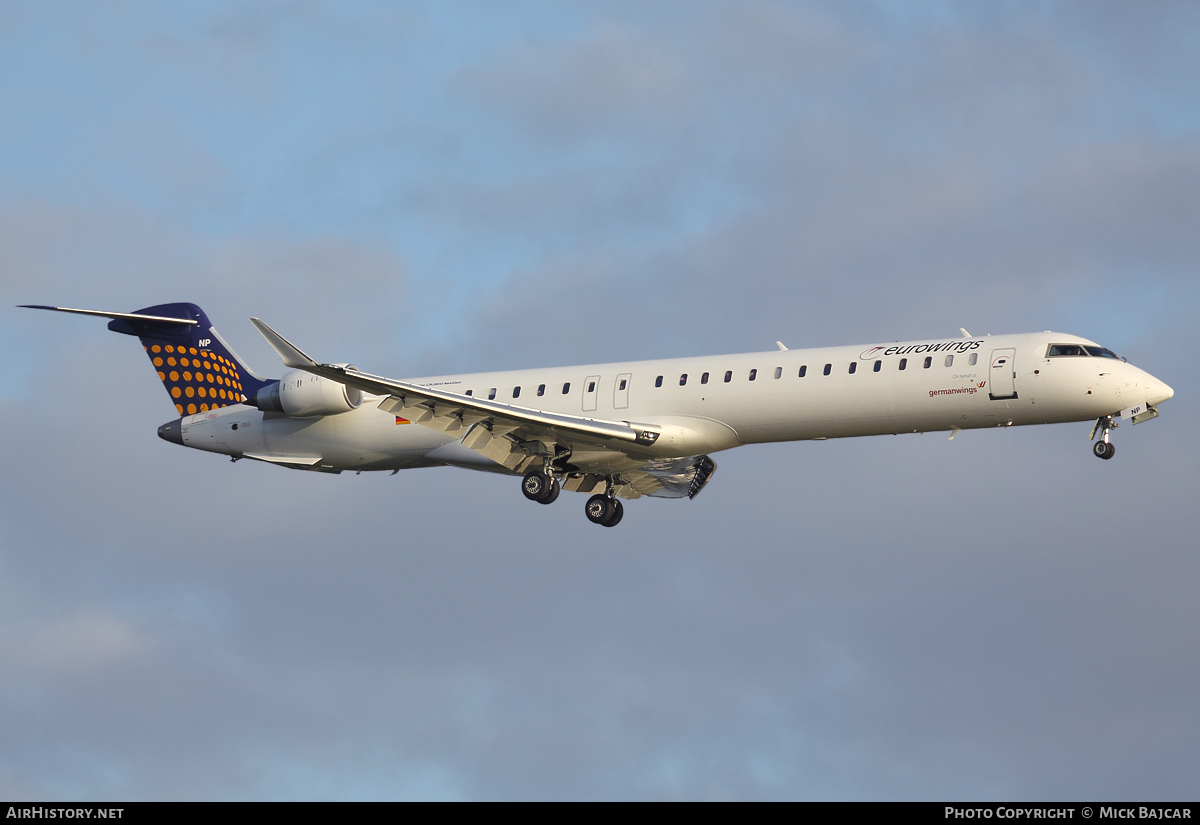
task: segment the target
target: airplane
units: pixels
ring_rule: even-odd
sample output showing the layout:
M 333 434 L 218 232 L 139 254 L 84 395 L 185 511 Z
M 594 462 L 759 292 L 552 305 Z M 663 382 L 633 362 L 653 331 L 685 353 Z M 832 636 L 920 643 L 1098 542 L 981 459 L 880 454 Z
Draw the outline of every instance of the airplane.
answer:
M 586 518 L 609 528 L 623 519 L 622 499 L 697 497 L 717 469 L 709 454 L 746 444 L 939 431 L 1038 424 L 1093 421 L 1094 455 L 1111 460 L 1116 450 L 1109 437 L 1121 419 L 1137 424 L 1158 417 L 1157 406 L 1174 395 L 1171 387 L 1090 340 L 1054 332 L 979 337 L 960 328 L 961 338 L 792 350 L 777 342 L 777 351 L 416 378 L 400 381 L 364 372 L 351 364 L 317 362 L 258 318 L 249 319 L 289 369 L 278 379 L 263 378 L 248 368 L 219 335 L 200 306 L 174 302 L 125 313 L 36 305 L 24 307 L 110 318 L 109 330 L 138 337 L 180 416 L 158 428 L 160 438 L 181 446 L 313 472 L 382 471 L 444 465 L 520 476 L 522 493 L 531 501 L 550 505 L 563 490 L 587 493 Z

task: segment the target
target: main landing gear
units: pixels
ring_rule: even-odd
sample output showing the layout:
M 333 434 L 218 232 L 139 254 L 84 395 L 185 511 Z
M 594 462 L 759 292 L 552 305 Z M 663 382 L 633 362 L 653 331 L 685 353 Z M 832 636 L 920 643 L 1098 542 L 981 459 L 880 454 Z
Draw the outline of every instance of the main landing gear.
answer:
M 590 497 L 585 506 L 585 512 L 588 519 L 594 523 L 607 527 L 616 526 L 621 520 L 623 516 L 623 504 L 617 499 L 607 495 L 600 494 Z
M 534 471 L 524 476 L 522 484 L 522 491 L 527 499 L 543 504 L 550 504 L 558 498 L 561 488 L 560 482 L 544 472 Z
M 623 504 L 612 495 L 612 483 L 610 478 L 606 493 L 592 496 L 585 505 L 585 514 L 590 521 L 608 527 L 616 526 L 623 518 Z M 534 471 L 526 474 L 522 481 L 522 492 L 527 499 L 543 504 L 550 504 L 558 498 L 561 490 L 561 483 L 549 473 L 544 471 Z
M 1098 430 L 1102 430 L 1101 440 L 1097 441 L 1093 447 L 1093 454 L 1099 458 L 1107 460 L 1112 458 L 1115 453 L 1115 446 L 1110 441 L 1110 431 L 1118 426 L 1112 415 L 1098 418 L 1090 437 L 1094 439 Z

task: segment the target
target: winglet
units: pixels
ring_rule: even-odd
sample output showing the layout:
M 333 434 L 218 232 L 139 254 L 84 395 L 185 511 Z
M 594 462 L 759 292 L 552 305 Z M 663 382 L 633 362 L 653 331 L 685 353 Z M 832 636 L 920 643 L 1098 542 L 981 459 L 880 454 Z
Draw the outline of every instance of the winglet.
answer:
M 968 331 L 964 328 L 960 327 L 960 331 L 962 334 L 964 338 L 968 338 L 972 337 Z
M 777 346 L 780 352 L 781 351 L 787 351 L 788 349 L 782 342 L 778 341 L 776 341 Z
M 249 319 L 267 342 L 278 354 L 286 366 L 294 368 L 305 369 L 319 364 L 280 335 L 259 319 L 253 317 Z

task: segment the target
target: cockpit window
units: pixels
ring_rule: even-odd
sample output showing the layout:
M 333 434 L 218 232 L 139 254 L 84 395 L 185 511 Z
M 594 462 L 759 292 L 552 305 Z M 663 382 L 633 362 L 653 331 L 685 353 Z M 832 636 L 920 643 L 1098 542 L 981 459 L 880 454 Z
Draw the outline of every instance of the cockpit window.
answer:
M 1048 348 L 1046 357 L 1075 356 L 1088 356 L 1120 359 L 1115 353 L 1103 347 L 1072 344 L 1052 344 Z

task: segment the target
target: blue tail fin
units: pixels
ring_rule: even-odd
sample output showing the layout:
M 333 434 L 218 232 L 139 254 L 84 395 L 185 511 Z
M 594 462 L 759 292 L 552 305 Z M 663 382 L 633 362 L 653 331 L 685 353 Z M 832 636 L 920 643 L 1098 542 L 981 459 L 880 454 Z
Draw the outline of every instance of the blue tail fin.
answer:
M 112 331 L 138 336 L 181 416 L 242 402 L 247 397 L 252 397 L 267 382 L 252 373 L 229 348 L 216 332 L 202 309 L 191 303 L 173 303 L 148 307 L 130 314 L 136 316 L 153 316 L 194 320 L 196 324 L 179 324 L 141 318 L 120 317 L 111 321 L 107 327 Z
M 113 331 L 138 337 L 141 342 L 180 415 L 192 414 L 243 402 L 247 398 L 253 398 L 260 388 L 270 382 L 255 375 L 231 350 L 216 332 L 202 309 L 191 303 L 173 303 L 148 307 L 129 314 L 45 306 L 29 307 L 112 318 L 107 327 Z

